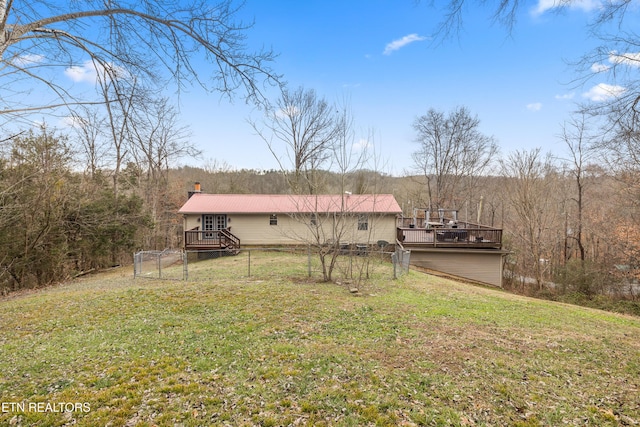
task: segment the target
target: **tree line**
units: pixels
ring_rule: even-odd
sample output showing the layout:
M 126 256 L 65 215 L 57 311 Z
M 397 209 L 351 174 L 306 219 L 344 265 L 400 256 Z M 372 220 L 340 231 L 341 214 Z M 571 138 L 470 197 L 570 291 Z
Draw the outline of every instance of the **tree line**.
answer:
M 438 161 L 434 156 L 427 160 L 420 138 L 420 126 L 415 126 L 417 143 L 413 158 L 415 164 L 402 176 L 394 176 L 370 169 L 357 169 L 344 172 L 315 170 L 314 182 L 322 184 L 320 193 L 334 194 L 346 189 L 355 193 L 368 193 L 375 181 L 375 193 L 393 193 L 408 217 L 414 208 L 456 208 L 462 220 L 504 229 L 504 248 L 510 252 L 506 259 L 506 286 L 522 293 L 551 293 L 576 292 L 589 297 L 600 294 L 614 295 L 624 298 L 637 298 L 638 258 L 640 251 L 640 219 L 638 212 L 640 166 L 629 153 L 620 159 L 622 148 L 592 137 L 581 120 L 566 124 L 563 134 L 565 148 L 554 155 L 539 150 L 517 151 L 501 156 L 490 143 L 486 151 L 476 150 L 476 155 L 489 154 L 498 174 L 454 174 L 451 168 L 423 168 Z M 291 194 L 292 187 L 285 170 L 237 170 L 227 164 L 213 161 L 203 167 L 175 166 L 176 158 L 155 173 L 142 155 L 122 168 L 114 185 L 114 169 L 83 167 L 85 153 L 81 135 L 63 135 L 44 127 L 26 131 L 4 142 L 7 147 L 0 157 L 0 262 L 0 283 L 4 292 L 45 285 L 95 269 L 130 263 L 134 250 L 180 248 L 182 241 L 182 220 L 177 213 L 193 183 L 199 180 L 205 192 L 220 193 Z M 461 113 L 469 114 L 464 108 L 452 112 L 452 120 Z M 430 144 L 444 144 L 457 138 L 447 138 Z M 442 161 L 455 162 L 451 155 Z M 447 121 L 447 114 L 439 114 L 442 120 Z
M 166 0 L 60 3 L 43 0 L 32 2 L 0 0 L 0 79 L 3 95 L 0 99 L 0 287 L 4 291 L 44 285 L 94 269 L 129 262 L 133 250 L 180 246 L 181 220 L 175 214 L 193 180 L 202 182 L 206 191 L 237 193 L 393 193 L 408 216 L 414 207 L 458 209 L 464 218 L 504 229 L 509 287 L 523 292 L 574 291 L 586 296 L 607 293 L 634 298 L 638 273 L 640 158 L 638 122 L 637 36 L 628 27 L 629 0 L 604 4 L 591 24 L 592 34 L 604 43 L 581 60 L 586 80 L 594 69 L 611 83 L 598 86 L 609 93 L 604 103 L 578 106 L 576 116 L 563 125 L 559 140 L 563 149 L 547 154 L 538 149 L 501 154 L 496 140 L 479 132 L 479 118 L 462 106 L 448 112 L 431 109 L 414 120 L 416 147 L 401 178 L 384 174 L 384 163 L 376 156 L 374 139 L 367 134 L 368 147 L 358 146 L 348 101 L 331 104 L 308 88 L 287 88 L 269 66 L 275 57 L 271 51 L 249 52 L 243 42 L 247 26 L 234 20 L 238 10 L 232 1 L 192 2 L 188 8 Z M 180 90 L 187 82 L 231 96 L 238 92 L 261 109 L 263 119 L 249 122 L 279 163 L 278 171 L 240 171 L 214 160 L 200 168 L 178 167 L 179 159 L 199 157 L 186 129 L 179 125 L 177 112 L 168 100 L 157 96 L 171 82 Z M 442 38 L 455 32 L 468 2 L 449 2 L 437 34 Z M 72 71 L 81 66 L 93 76 L 93 92 L 77 92 L 56 70 Z M 493 16 L 512 30 L 519 2 L 496 2 Z M 67 120 L 66 134 L 42 123 L 44 116 Z M 280 87 L 280 98 L 269 103 L 262 91 L 266 84 Z M 565 1 L 557 6 L 570 7 L 575 1 Z M 211 67 L 199 68 L 200 59 Z

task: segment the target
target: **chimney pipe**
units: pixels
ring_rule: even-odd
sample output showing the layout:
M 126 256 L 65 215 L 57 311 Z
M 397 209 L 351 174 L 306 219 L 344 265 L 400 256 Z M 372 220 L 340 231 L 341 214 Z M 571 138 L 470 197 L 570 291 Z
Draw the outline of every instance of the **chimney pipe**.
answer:
M 188 192 L 188 198 L 191 198 L 194 194 L 201 193 L 201 186 L 200 182 L 195 182 L 194 185 L 194 190 Z

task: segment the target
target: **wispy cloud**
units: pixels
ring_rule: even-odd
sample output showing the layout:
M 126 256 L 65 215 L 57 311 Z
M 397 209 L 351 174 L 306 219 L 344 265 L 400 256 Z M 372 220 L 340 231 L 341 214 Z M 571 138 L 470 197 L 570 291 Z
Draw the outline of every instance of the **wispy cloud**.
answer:
M 582 94 L 583 97 L 595 102 L 600 102 L 615 98 L 623 94 L 626 90 L 624 87 L 616 85 L 611 85 L 604 83 L 600 83 L 590 89 L 586 92 Z
M 602 0 L 574 0 L 569 2 L 561 0 L 539 0 L 536 6 L 532 9 L 532 13 L 535 17 L 541 15 L 550 10 L 562 7 L 567 7 L 571 9 L 581 10 L 586 12 L 600 8 L 602 4 Z
M 599 73 L 607 71 L 611 68 L 607 65 L 602 63 L 594 63 L 590 68 L 593 73 Z
M 73 81 L 78 83 L 79 82 L 95 83 L 97 80 L 97 72 L 93 62 L 87 59 L 82 65 L 72 66 L 65 69 L 64 74 Z
M 399 39 L 393 41 L 387 44 L 384 50 L 383 55 L 389 55 L 393 52 L 400 49 L 405 46 L 412 43 L 422 41 L 428 39 L 425 37 L 414 33 L 405 36 Z
M 40 63 L 44 60 L 44 56 L 36 54 L 28 54 L 16 57 L 13 61 L 14 64 L 22 67 L 34 64 Z
M 87 121 L 84 119 L 80 117 L 72 116 L 64 116 L 66 117 L 62 117 L 59 121 L 59 124 L 63 127 L 76 128 L 80 128 L 87 125 Z
M 569 100 L 574 98 L 575 94 L 573 92 L 569 92 L 571 93 L 568 93 L 560 95 L 555 95 L 555 99 L 560 100 Z
M 534 103 L 531 103 L 526 105 L 526 108 L 530 111 L 536 112 L 541 110 L 542 108 L 542 103 L 538 102 Z
M 609 55 L 609 61 L 613 64 L 621 64 L 630 66 L 635 67 L 640 67 L 640 52 L 632 53 L 629 52 L 625 53 L 617 53 L 616 51 L 612 51 Z
M 607 72 L 614 66 L 622 65 L 624 66 L 640 68 L 640 52 L 631 52 L 619 53 L 616 51 L 612 51 L 609 53 L 608 60 L 609 64 L 603 63 L 595 63 L 591 65 L 590 69 L 594 74 Z
M 95 84 L 98 80 L 98 72 L 101 76 L 105 76 L 107 67 L 108 67 L 111 74 L 115 74 L 122 78 L 129 78 L 130 74 L 123 68 L 109 64 L 104 65 L 95 63 L 91 60 L 87 60 L 81 65 L 72 66 L 65 69 L 64 73 L 68 78 L 77 83 L 82 82 Z
M 287 118 L 287 117 L 291 118 L 296 116 L 300 114 L 300 110 L 295 106 L 293 105 L 289 105 L 280 109 L 275 112 L 275 117 L 280 118 Z
M 370 140 L 364 139 L 366 138 L 361 138 L 355 143 L 354 143 L 353 147 L 355 151 L 362 151 L 367 150 L 370 146 L 371 145 L 369 141 Z

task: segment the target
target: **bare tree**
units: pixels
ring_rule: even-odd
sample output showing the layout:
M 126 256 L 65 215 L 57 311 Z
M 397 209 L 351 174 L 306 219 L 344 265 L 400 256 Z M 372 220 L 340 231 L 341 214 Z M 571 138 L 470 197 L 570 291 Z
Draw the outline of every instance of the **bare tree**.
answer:
M 500 23 L 506 27 L 511 32 L 516 22 L 516 15 L 521 5 L 521 0 L 499 0 L 494 3 L 483 0 L 449 0 L 442 8 L 443 19 L 439 23 L 434 33 L 433 40 L 443 40 L 456 35 L 464 28 L 464 16 L 465 8 L 471 3 L 476 3 L 483 6 L 489 5 L 494 6 L 490 13 L 492 21 Z M 558 2 L 563 2 L 567 0 L 561 0 Z M 443 5 L 439 2 L 438 6 Z
M 134 108 L 135 98 L 137 94 L 137 81 L 135 78 L 129 85 L 129 82 L 111 78 L 105 72 L 104 77 L 99 78 L 101 93 L 105 102 L 104 104 L 107 114 L 107 127 L 110 138 L 111 152 L 113 157 L 111 161 L 113 162 L 112 169 L 113 189 L 116 200 L 119 194 L 120 173 L 130 152 L 127 142 L 130 140 L 129 136 L 132 125 L 132 112 Z M 108 101 L 112 96 L 115 102 Z
M 559 204 L 555 196 L 558 179 L 550 155 L 543 158 L 540 149 L 529 151 L 517 151 L 507 156 L 501 163 L 502 174 L 507 178 L 505 182 L 505 196 L 513 214 L 509 230 L 515 239 L 514 247 L 523 275 L 532 274 L 540 290 L 542 289 L 547 271 L 547 265 L 551 260 L 550 251 L 554 244 L 554 240 L 563 234 L 559 233 L 562 222 L 558 217 Z
M 569 165 L 569 171 L 575 183 L 575 196 L 570 199 L 575 202 L 576 208 L 575 235 L 570 236 L 575 240 L 577 245 L 581 262 L 585 263 L 586 253 L 583 237 L 584 223 L 585 193 L 588 182 L 588 169 L 589 163 L 594 157 L 596 153 L 592 135 L 589 133 L 589 129 L 583 114 L 564 125 L 560 137 L 567 147 L 570 158 L 568 159 Z
M 289 179 L 291 188 L 294 193 L 306 193 L 313 194 L 319 191 L 320 183 L 317 178 L 319 169 L 326 165 L 332 154 L 332 146 L 338 137 L 340 132 L 344 132 L 344 117 L 337 112 L 335 107 L 323 98 L 318 97 L 314 90 L 301 87 L 293 91 L 283 88 L 280 98 L 276 101 L 275 105 L 267 110 L 261 125 L 254 121 L 249 121 L 255 131 L 266 143 L 269 149 L 278 162 L 281 169 L 292 174 Z
M 293 225 L 279 230 L 288 238 L 305 244 L 319 257 L 324 281 L 332 281 L 339 257 L 344 254 L 351 254 L 350 245 L 356 242 L 368 244 L 371 235 L 370 231 L 377 219 L 373 212 L 363 212 L 361 207 L 370 205 L 380 207 L 375 193 L 364 195 L 353 195 L 353 189 L 348 188 L 350 178 L 367 165 L 368 155 L 365 145 L 355 139 L 354 122 L 347 100 L 340 105 L 331 105 L 323 99 L 319 99 L 314 91 L 299 88 L 294 92 L 284 90 L 275 107 L 269 110 L 262 130 L 255 122 L 251 124 L 267 144 L 273 155 L 278 161 L 283 172 L 290 173 L 289 180 L 293 202 L 297 204 L 295 211 L 288 214 Z M 319 194 L 323 187 L 322 177 L 329 171 L 337 177 L 336 194 L 331 196 Z M 371 189 L 366 183 L 361 183 L 360 190 Z
M 102 134 L 104 123 L 104 118 L 100 116 L 96 109 L 86 108 L 83 113 L 75 112 L 72 116 L 72 128 L 75 134 L 75 138 L 77 149 L 81 154 L 81 158 L 85 165 L 85 174 L 90 179 L 94 179 L 99 170 L 102 170 L 106 164 L 105 159 L 108 149 Z
M 46 0 L 0 0 L 0 86 L 2 90 L 0 114 L 6 118 L 14 120 L 34 111 L 54 111 L 59 107 L 72 107 L 78 104 L 99 103 L 104 101 L 76 91 L 59 71 L 97 73 L 109 70 L 136 77 L 140 82 L 160 84 L 170 79 L 182 86 L 194 83 L 211 90 L 217 90 L 229 94 L 241 88 L 247 97 L 261 97 L 260 79 L 277 80 L 266 64 L 274 58 L 271 52 L 248 52 L 244 42 L 249 25 L 235 22 L 238 9 L 231 0 L 216 1 L 196 0 L 186 5 L 182 2 L 163 0 L 112 0 L 106 3 L 100 0 L 61 2 Z M 200 66 L 200 59 L 208 62 L 208 66 Z
M 458 209 L 462 202 L 473 195 L 479 178 L 486 170 L 498 152 L 498 147 L 493 137 L 486 136 L 479 131 L 480 120 L 472 115 L 465 107 L 459 107 L 447 115 L 432 108 L 424 115 L 416 118 L 413 125 L 416 135 L 416 141 L 421 147 L 413 153 L 414 167 L 425 177 L 430 209 L 444 207 Z
M 147 242 L 147 247 L 153 247 L 157 249 L 163 249 L 167 247 L 169 238 L 167 234 L 172 216 L 180 207 L 169 204 L 169 169 L 178 160 L 184 157 L 197 156 L 200 152 L 189 140 L 189 129 L 179 124 L 177 111 L 169 104 L 167 99 L 150 100 L 136 107 L 129 121 L 129 133 L 132 156 L 143 176 L 137 186 L 142 190 L 141 196 L 145 201 L 151 220 L 154 224 L 151 242 Z

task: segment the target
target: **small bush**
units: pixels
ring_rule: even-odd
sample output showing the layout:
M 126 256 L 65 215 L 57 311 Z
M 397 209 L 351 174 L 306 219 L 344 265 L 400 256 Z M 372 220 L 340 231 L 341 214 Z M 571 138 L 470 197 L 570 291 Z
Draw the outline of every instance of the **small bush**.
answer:
M 564 266 L 559 269 L 554 278 L 554 282 L 559 284 L 559 289 L 561 294 L 572 293 L 579 293 L 587 297 L 592 297 L 598 294 L 602 294 L 607 287 L 607 284 L 611 279 L 604 267 L 593 262 L 577 260 L 571 260 Z

